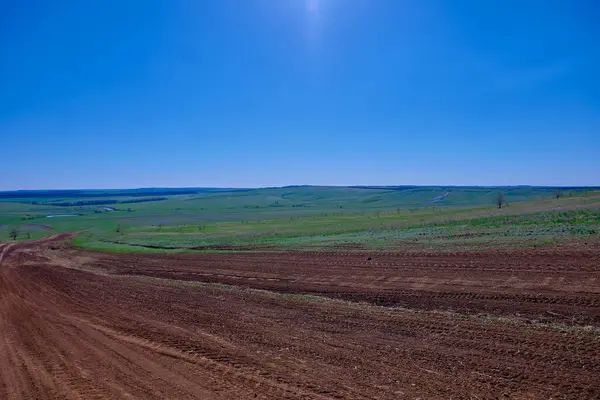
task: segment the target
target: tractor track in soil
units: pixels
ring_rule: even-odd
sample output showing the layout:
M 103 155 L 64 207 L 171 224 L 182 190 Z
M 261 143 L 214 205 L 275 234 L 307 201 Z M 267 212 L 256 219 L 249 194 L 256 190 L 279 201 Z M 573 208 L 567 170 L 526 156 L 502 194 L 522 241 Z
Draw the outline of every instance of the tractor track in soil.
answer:
M 143 254 L 115 254 L 81 250 L 60 242 L 70 234 L 58 234 L 39 241 L 0 244 L 0 399 L 100 399 L 104 398 L 183 399 L 478 399 L 501 398 L 538 399 L 600 399 L 600 341 L 597 332 L 582 325 L 599 326 L 600 267 L 596 250 L 439 254 L 345 253 Z M 561 330 L 528 323 L 527 318 L 562 326 Z M 493 318 L 518 315 L 527 319 L 504 323 Z M 320 294 L 320 298 L 285 294 Z M 381 307 L 376 305 L 402 306 L 408 309 Z M 486 313 L 490 318 L 475 317 Z
M 382 306 L 461 312 L 471 314 L 489 314 L 512 317 L 516 315 L 542 322 L 600 326 L 600 250 L 571 251 L 536 251 L 528 250 L 500 252 L 427 253 L 423 254 L 340 252 L 325 253 L 273 252 L 217 254 L 118 254 L 90 252 L 95 266 L 115 274 L 130 274 L 181 280 L 226 284 L 289 293 L 303 293 L 354 301 L 361 301 Z

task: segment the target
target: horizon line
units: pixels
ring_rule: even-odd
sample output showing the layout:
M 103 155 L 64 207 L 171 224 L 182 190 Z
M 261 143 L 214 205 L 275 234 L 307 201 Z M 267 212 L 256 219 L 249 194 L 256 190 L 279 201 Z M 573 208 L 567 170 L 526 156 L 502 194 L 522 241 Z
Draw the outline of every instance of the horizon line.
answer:
M 587 188 L 600 189 L 600 185 L 533 185 L 527 184 L 505 185 L 473 185 L 433 184 L 429 185 L 425 184 L 371 185 L 323 185 L 301 184 L 291 184 L 293 185 L 269 186 L 241 187 L 229 186 L 190 186 L 170 187 L 166 186 L 144 187 L 136 187 L 120 188 L 116 187 L 108 188 L 81 188 L 77 189 L 73 188 L 35 189 L 18 189 L 0 190 L 0 193 L 29 192 L 76 191 L 93 191 L 108 190 L 115 191 L 119 190 L 123 191 L 156 190 L 221 190 L 225 191 L 230 190 L 250 190 L 317 187 L 315 188 L 345 188 L 364 189 L 409 188 L 426 188 L 430 187 L 443 188 L 543 188 L 568 188 L 566 189 Z

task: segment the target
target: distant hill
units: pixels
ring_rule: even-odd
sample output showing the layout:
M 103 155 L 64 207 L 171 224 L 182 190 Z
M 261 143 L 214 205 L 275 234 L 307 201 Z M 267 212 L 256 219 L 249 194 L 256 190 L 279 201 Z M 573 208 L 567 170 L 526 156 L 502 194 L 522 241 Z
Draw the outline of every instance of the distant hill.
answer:
M 205 192 L 226 192 L 250 190 L 251 189 L 225 188 L 140 188 L 136 189 L 100 189 L 78 190 L 28 190 L 6 191 L 0 192 L 0 199 L 29 198 L 72 198 L 95 197 L 111 197 L 126 196 L 130 197 L 147 196 L 165 196 L 174 195 L 195 194 Z

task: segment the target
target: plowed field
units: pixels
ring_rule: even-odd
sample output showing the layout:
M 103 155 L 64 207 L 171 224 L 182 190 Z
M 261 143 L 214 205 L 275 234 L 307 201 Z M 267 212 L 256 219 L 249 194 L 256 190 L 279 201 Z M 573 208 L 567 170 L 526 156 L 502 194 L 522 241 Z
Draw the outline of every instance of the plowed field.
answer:
M 526 250 L 454 254 L 313 253 L 161 254 L 114 254 L 79 250 L 59 241 L 68 235 L 57 235 L 35 242 L 0 245 L 0 399 L 99 399 L 131 398 L 154 399 L 499 399 L 600 399 L 600 250 L 594 248 L 561 250 Z

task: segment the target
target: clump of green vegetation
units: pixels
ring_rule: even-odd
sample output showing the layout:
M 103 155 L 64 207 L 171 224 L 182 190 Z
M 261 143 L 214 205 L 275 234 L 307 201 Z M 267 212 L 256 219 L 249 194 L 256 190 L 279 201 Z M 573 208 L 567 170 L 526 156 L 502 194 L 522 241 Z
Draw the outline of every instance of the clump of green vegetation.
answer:
M 16 227 L 12 227 L 9 233 L 9 237 L 13 240 L 17 240 L 18 237 L 20 233 L 19 229 Z

